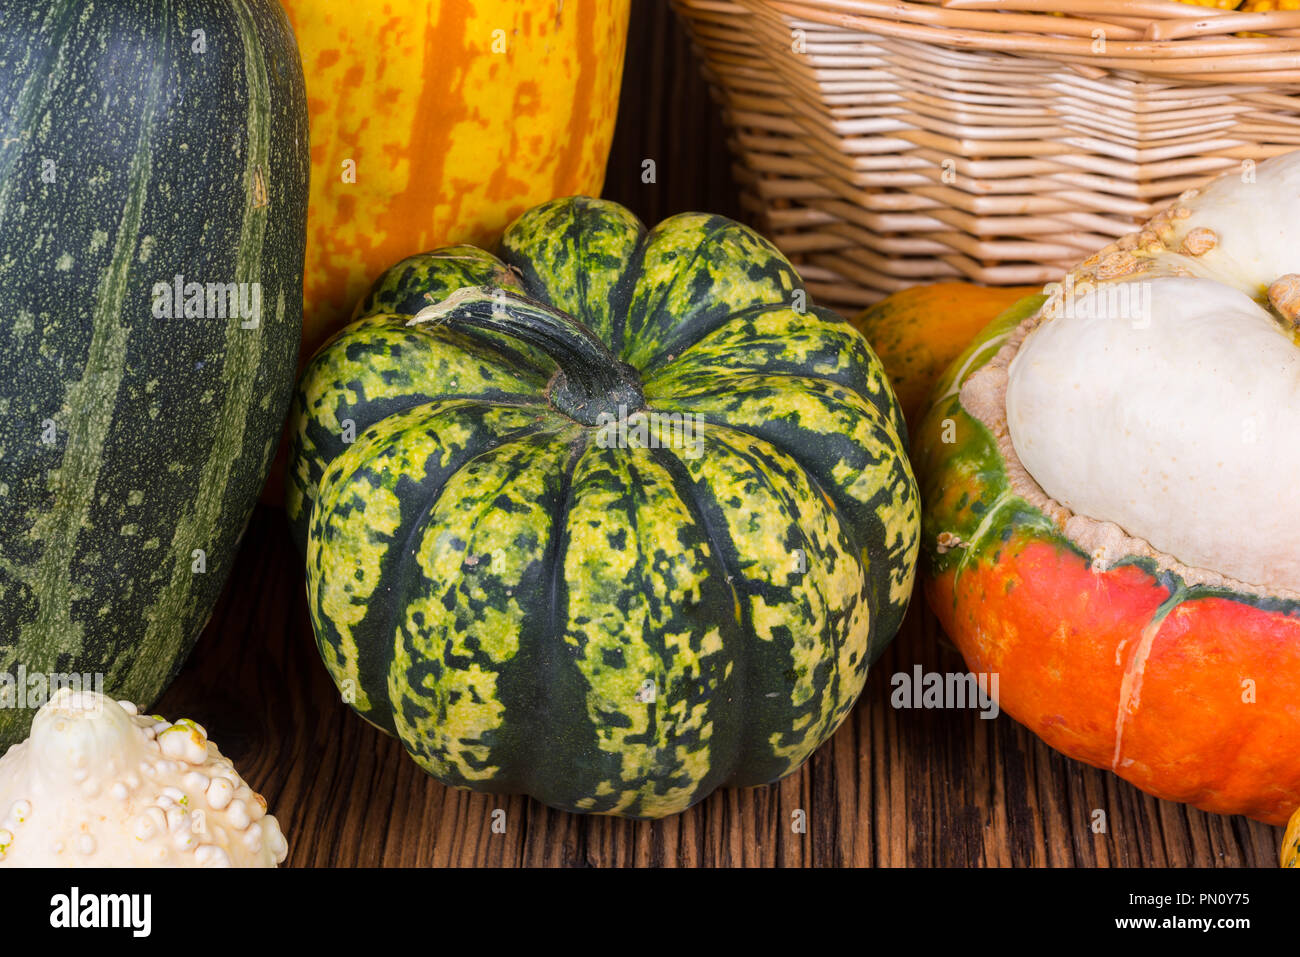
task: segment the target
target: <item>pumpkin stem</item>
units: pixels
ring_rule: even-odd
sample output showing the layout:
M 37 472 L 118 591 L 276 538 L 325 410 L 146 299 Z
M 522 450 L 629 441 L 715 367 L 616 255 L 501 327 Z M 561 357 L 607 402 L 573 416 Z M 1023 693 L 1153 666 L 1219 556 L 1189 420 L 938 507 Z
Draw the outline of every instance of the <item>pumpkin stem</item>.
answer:
M 601 425 L 604 416 L 642 408 L 644 399 L 637 371 L 619 360 L 595 333 L 569 314 L 512 290 L 494 286 L 475 286 L 458 289 L 448 297 L 421 310 L 407 324 L 445 324 L 453 328 L 471 327 L 500 333 L 538 348 L 554 361 L 559 369 L 546 390 L 552 407 L 585 425 Z

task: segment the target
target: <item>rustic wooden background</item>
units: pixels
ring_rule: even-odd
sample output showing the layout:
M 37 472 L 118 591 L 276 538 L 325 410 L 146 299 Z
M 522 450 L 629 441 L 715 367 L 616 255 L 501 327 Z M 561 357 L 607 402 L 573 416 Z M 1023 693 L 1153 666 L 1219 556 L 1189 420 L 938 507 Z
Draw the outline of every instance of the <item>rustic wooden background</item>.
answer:
M 875 866 L 1276 866 L 1281 828 L 1207 814 L 1150 798 L 1110 774 L 1066 760 L 1005 716 L 985 721 L 974 711 L 895 710 L 889 706 L 890 676 L 919 662 L 928 671 L 962 671 L 965 666 L 918 597 L 896 641 L 872 672 L 863 699 L 838 733 L 797 773 L 771 788 L 720 792 L 677 818 L 652 823 L 578 817 L 551 810 L 529 799 L 475 795 L 446 789 L 421 772 L 396 743 L 357 718 L 342 704 L 316 653 L 306 609 L 302 571 L 282 511 L 262 506 L 252 520 L 223 599 L 182 674 L 157 707 L 160 714 L 198 719 L 270 804 L 289 838 L 292 866 L 566 865 Z M 651 223 L 681 210 L 704 209 L 740 216 L 719 117 L 681 32 L 662 0 L 635 0 L 620 119 L 605 190 Z M 642 183 L 643 160 L 656 160 L 655 183 Z M 1095 810 L 1105 811 L 1106 833 L 1092 832 Z M 503 834 L 491 828 L 496 809 L 505 810 Z

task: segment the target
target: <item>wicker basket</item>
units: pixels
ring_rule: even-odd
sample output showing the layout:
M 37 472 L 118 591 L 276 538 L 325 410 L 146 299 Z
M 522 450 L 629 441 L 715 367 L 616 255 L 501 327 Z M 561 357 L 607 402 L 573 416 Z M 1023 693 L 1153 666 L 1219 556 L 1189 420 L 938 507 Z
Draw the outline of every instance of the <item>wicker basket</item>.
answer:
M 1159 0 L 801 0 L 674 0 L 724 107 L 746 208 L 799 266 L 815 296 L 831 306 L 853 310 L 909 285 L 955 278 L 990 284 L 1034 284 L 1058 279 L 1066 268 L 1147 218 L 1156 206 L 1222 170 L 1300 147 L 1300 12 L 1238 13 Z

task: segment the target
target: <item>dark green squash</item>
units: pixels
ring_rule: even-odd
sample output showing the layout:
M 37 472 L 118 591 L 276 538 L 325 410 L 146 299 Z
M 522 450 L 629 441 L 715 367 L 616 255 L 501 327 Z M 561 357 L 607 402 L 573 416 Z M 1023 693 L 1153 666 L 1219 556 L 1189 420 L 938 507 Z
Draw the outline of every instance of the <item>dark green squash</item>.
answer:
M 839 316 L 812 306 L 794 269 L 757 233 L 721 217 L 684 213 L 649 231 L 616 203 L 578 198 L 554 201 L 524 214 L 505 234 L 501 259 L 466 246 L 408 258 L 380 279 L 351 324 L 316 354 L 301 380 L 294 408 L 289 511 L 306 558 L 309 604 L 321 654 L 345 697 L 369 721 L 398 736 L 419 764 L 447 785 L 497 792 L 524 792 L 568 810 L 657 818 L 681 810 L 720 786 L 765 784 L 792 771 L 835 730 L 860 694 L 868 666 L 897 630 L 910 595 L 918 540 L 918 500 L 896 399 L 865 339 Z M 637 420 L 639 409 L 676 419 Z
M 302 68 L 286 18 L 275 0 L 60 0 L 0 4 L 0 396 L 0 696 L 12 696 L 0 713 L 0 751 L 24 736 L 43 689 L 38 675 L 87 675 L 113 696 L 150 703 L 173 677 L 211 613 L 265 475 L 291 394 L 299 338 L 309 159 Z M 172 294 L 180 276 L 180 315 Z

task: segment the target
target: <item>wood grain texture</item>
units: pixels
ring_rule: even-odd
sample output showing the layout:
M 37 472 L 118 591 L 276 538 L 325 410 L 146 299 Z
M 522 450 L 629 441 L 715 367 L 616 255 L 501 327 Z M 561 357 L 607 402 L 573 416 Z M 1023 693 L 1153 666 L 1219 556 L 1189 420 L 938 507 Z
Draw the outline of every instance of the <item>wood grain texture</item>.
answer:
M 289 837 L 291 866 L 1211 866 L 1275 866 L 1282 830 L 1242 819 L 1217 817 L 1148 797 L 1108 773 L 1073 762 L 1053 752 L 1006 716 L 984 721 L 975 711 L 894 710 L 889 703 L 891 675 L 920 663 L 926 671 L 964 671 L 964 665 L 918 596 L 896 641 L 872 671 L 863 698 L 838 733 L 797 773 L 770 788 L 720 792 L 680 816 L 654 823 L 579 817 L 553 811 L 527 799 L 484 796 L 449 790 L 422 773 L 397 743 L 360 720 L 340 701 L 315 648 L 306 609 L 302 569 L 281 510 L 261 507 L 246 533 L 232 579 L 191 660 L 155 710 L 200 721 L 270 805 Z M 697 207 L 740 216 L 721 123 L 688 49 L 662 0 L 635 0 L 621 114 L 605 194 L 630 206 L 650 224 L 672 213 Z M 656 158 L 656 183 L 640 179 L 645 158 Z M 1092 832 L 1094 810 L 1106 812 L 1106 833 Z M 793 830 L 796 811 L 806 816 L 806 832 Z

